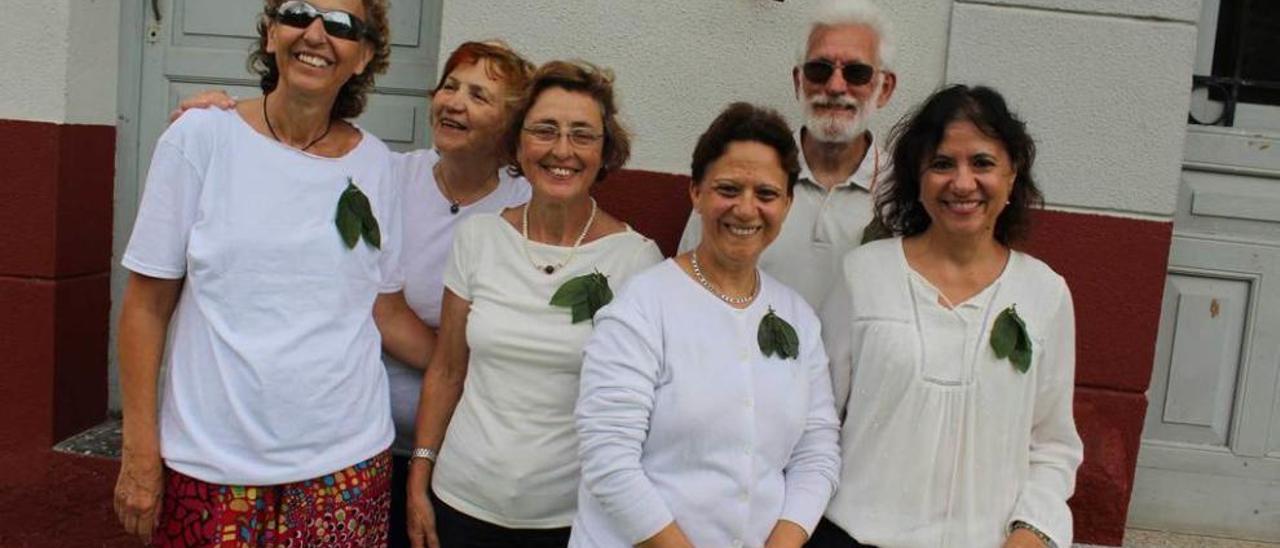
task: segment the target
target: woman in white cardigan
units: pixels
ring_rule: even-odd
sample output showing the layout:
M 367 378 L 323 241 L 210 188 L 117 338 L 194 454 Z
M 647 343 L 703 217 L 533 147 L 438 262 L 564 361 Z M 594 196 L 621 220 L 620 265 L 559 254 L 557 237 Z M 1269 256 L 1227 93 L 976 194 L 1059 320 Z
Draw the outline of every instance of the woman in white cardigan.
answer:
M 759 271 L 757 264 L 761 252 L 775 239 L 787 212 L 799 170 L 796 146 L 785 122 L 773 112 L 739 102 L 728 107 L 701 137 L 693 156 L 691 198 L 704 227 L 699 247 L 633 276 L 614 303 L 602 310 L 586 347 L 576 417 L 583 471 L 571 547 L 801 546 L 818 521 L 834 487 L 839 465 L 836 419 L 817 317 L 799 294 Z
M 1025 230 L 1028 212 L 1042 201 L 1031 175 L 1035 144 L 998 92 L 982 87 L 953 86 L 937 92 L 894 132 L 894 178 L 877 203 L 879 219 L 898 237 L 872 242 L 850 253 L 843 262 L 843 280 L 823 310 L 824 339 L 830 356 L 837 406 L 843 418 L 841 483 L 811 546 L 956 547 L 1069 547 L 1072 540 L 1072 516 L 1067 504 L 1083 452 L 1072 414 L 1075 350 L 1072 298 L 1064 280 L 1041 261 L 1008 247 Z

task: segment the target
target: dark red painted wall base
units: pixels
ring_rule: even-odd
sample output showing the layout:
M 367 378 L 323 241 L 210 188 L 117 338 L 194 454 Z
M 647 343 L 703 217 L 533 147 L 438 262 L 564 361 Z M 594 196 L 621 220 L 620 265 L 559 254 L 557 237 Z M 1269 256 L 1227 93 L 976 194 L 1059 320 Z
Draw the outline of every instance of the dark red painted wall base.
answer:
M 1065 277 L 1073 293 L 1077 327 L 1077 391 L 1075 409 L 1078 427 L 1085 444 L 1085 460 L 1079 472 L 1075 497 L 1071 500 L 1078 542 L 1121 545 L 1147 401 L 1144 394 L 1150 380 L 1172 229 L 1171 223 L 1055 211 L 1038 211 L 1035 217 L 1031 238 L 1020 247 L 1043 260 Z M 640 171 L 620 171 L 601 184 L 595 192 L 602 206 L 656 241 L 666 255 L 673 255 L 690 211 L 687 176 Z
M 0 444 L 13 448 L 47 448 L 60 439 L 102 421 L 107 407 L 107 352 L 115 131 L 111 126 L 91 126 L 0 120 L 0 197 L 0 218 L 5 220 L 0 235 L 0 356 L 0 418 Z

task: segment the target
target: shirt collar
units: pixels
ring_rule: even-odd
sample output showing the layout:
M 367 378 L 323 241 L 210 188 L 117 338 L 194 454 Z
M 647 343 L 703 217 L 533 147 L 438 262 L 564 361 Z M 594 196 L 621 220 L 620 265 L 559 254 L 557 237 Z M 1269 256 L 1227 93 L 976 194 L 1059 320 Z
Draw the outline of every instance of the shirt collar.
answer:
M 867 151 L 857 169 L 844 181 L 836 185 L 837 188 L 855 185 L 867 191 L 871 191 L 874 184 L 873 178 L 885 178 L 884 167 L 886 159 L 876 142 L 873 134 L 868 130 L 866 133 L 871 141 Z M 805 157 L 802 139 L 805 128 L 802 126 L 793 132 L 799 151 L 798 157 L 800 168 L 799 179 L 816 185 L 817 183 Z M 879 170 L 876 163 L 879 158 Z

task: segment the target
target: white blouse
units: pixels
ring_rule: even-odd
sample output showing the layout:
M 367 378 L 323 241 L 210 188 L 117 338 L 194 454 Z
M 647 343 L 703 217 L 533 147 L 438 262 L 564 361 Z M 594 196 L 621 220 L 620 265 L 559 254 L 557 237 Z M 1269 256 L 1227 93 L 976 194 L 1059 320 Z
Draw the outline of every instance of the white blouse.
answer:
M 838 429 L 817 317 L 800 295 L 764 274 L 757 299 L 745 309 L 731 308 L 687 276 L 673 260 L 636 275 L 612 304 L 597 314 L 595 332 L 585 349 L 581 391 L 576 412 L 583 477 L 570 545 L 586 547 L 630 546 L 655 534 L 674 520 L 696 546 L 762 546 L 778 519 L 787 519 L 812 532 L 835 486 L 839 467 Z M 758 345 L 757 327 L 770 309 L 794 327 L 800 339 L 798 360 L 764 356 Z
M 466 327 L 469 363 L 462 396 L 449 424 L 432 480 L 433 491 L 443 502 L 469 516 L 508 528 L 557 528 L 570 526 L 574 515 L 579 471 L 572 410 L 578 394 L 583 347 L 592 331 L 592 322 L 571 323 L 571 310 L 548 304 L 553 294 L 569 279 L 594 272 L 604 273 L 615 292 L 628 277 L 662 260 L 655 242 L 629 229 L 581 245 L 564 267 L 549 275 L 534 266 L 565 261 L 570 248 L 526 241 L 519 231 L 497 214 L 476 214 L 459 225 L 443 283 L 448 289 L 471 304 Z
M 1014 250 L 1003 272 L 986 290 L 949 310 L 939 303 L 940 292 L 908 266 L 900 238 L 869 243 L 848 254 L 843 264 L 843 283 L 837 285 L 822 314 L 838 409 L 843 413 L 841 483 L 825 515 L 860 542 L 889 547 L 1000 547 L 1012 522 L 1022 520 L 1045 532 L 1060 546 L 1072 545 L 1072 516 L 1067 504 L 1083 452 L 1072 414 L 1075 359 L 1074 317 L 1071 296 L 1063 279 L 1039 260 Z M 1025 374 L 1015 369 L 1008 359 L 997 358 L 989 343 L 991 329 L 999 313 L 1014 305 L 1032 340 L 1032 364 Z

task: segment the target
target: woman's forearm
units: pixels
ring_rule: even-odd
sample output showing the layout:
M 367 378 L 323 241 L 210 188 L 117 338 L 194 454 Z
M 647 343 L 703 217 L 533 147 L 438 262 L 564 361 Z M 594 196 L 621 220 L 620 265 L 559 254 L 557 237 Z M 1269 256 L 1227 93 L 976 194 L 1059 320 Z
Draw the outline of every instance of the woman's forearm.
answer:
M 123 452 L 130 455 L 147 456 L 159 456 L 157 424 L 157 384 L 170 318 L 175 307 L 183 280 L 166 280 L 131 274 L 127 283 L 121 308 L 117 341 L 123 413 Z
M 402 292 L 380 294 L 375 302 L 373 313 L 375 321 L 380 333 L 384 350 L 402 363 L 420 370 L 426 369 L 436 344 L 436 334 L 408 305 Z

